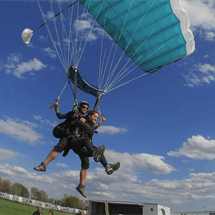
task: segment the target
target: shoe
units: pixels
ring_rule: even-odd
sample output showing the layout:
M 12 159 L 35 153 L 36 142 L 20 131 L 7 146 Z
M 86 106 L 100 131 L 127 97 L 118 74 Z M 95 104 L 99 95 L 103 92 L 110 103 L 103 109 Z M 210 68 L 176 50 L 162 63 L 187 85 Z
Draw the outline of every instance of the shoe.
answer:
M 44 162 L 40 162 L 42 163 L 38 166 L 34 168 L 34 170 L 39 171 L 47 172 L 46 171 L 47 166 Z
M 93 158 L 95 162 L 99 162 L 101 159 L 101 157 L 105 150 L 105 146 L 103 145 L 99 146 L 93 153 Z
M 108 164 L 105 168 L 106 173 L 109 175 L 111 175 L 114 171 L 118 170 L 120 166 L 120 162 L 119 162 L 112 164 Z
M 85 190 L 84 192 L 85 187 L 86 186 L 82 185 L 79 184 L 77 188 L 76 186 L 76 189 L 80 194 L 86 198 L 86 197 Z

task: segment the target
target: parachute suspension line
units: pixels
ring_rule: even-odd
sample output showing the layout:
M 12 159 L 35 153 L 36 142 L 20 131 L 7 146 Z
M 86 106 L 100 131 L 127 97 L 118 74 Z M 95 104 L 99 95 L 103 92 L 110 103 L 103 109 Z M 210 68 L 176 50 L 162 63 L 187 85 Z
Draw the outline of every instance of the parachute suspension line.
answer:
M 100 84 L 99 88 L 102 89 L 102 84 L 104 80 L 106 71 L 107 71 L 107 67 L 109 63 L 111 54 L 112 54 L 113 49 L 114 45 L 114 41 L 112 42 L 111 49 L 109 51 L 109 55 L 107 61 L 106 59 L 106 64 L 103 74 L 102 79 L 101 76 L 103 70 L 103 66 L 101 66 L 102 58 L 102 54 L 103 56 L 103 62 L 105 61 L 106 51 L 105 49 L 105 54 L 102 53 L 103 46 L 104 42 L 104 38 L 105 32 L 103 28 L 103 33 L 101 45 L 100 58 L 100 73 L 99 71 L 100 79 Z M 110 72 L 112 68 L 114 59 L 115 59 L 116 52 L 117 50 L 117 46 L 116 48 L 112 58 L 111 65 L 109 67 L 109 72 L 107 76 L 106 82 L 105 83 L 103 89 L 105 89 L 109 79 L 111 79 L 111 72 Z M 105 27 L 105 21 L 104 23 L 104 29 Z
M 111 49 L 110 47 L 108 58 L 107 56 L 107 61 L 106 58 L 107 49 L 105 49 L 104 55 L 102 52 L 104 41 L 104 36 L 105 30 L 104 32 L 106 21 L 106 17 L 105 15 L 103 30 L 102 40 L 101 44 L 100 59 L 100 66 L 99 73 L 100 77 L 99 79 L 100 81 L 99 88 L 102 89 L 102 85 L 105 77 L 106 71 L 107 73 L 107 68 L 110 61 L 111 56 L 114 44 L 114 42 L 112 42 Z M 107 85 L 109 79 L 110 81 L 111 77 L 111 73 L 112 75 L 111 69 L 113 64 L 114 58 L 115 60 L 116 50 L 117 50 L 116 48 L 114 55 L 112 57 L 112 61 L 110 66 L 109 67 L 109 73 L 108 71 L 106 82 L 105 81 L 103 89 L 105 89 Z M 101 60 L 103 54 L 103 63 L 101 68 L 101 66 L 102 58 Z M 106 64 L 104 69 L 103 70 L 105 60 L 106 60 Z M 103 74 L 101 78 L 101 76 L 102 72 Z
M 68 77 L 68 82 L 72 91 L 74 99 L 75 106 L 76 105 L 78 105 L 77 99 L 75 99 L 75 93 L 72 86 L 69 78 Z
M 58 96 L 58 100 L 59 102 L 60 98 L 64 91 L 68 83 L 68 81 L 67 81 L 64 86 L 60 93 L 60 95 Z
M 130 43 L 136 32 L 140 24 L 150 10 L 153 6 L 155 4 L 156 0 L 154 0 L 154 1 L 148 9 L 144 16 L 141 18 L 132 35 L 126 47 L 119 59 L 117 65 L 116 63 L 115 70 L 116 70 L 123 56 L 130 45 Z M 128 70 L 125 70 L 124 69 L 126 66 L 131 60 L 134 55 L 127 61 L 127 62 L 117 75 L 112 82 L 112 83 L 109 84 L 109 88 L 113 85 L 114 85 L 120 81 L 121 80 L 120 77 Z M 125 25 L 127 20 L 127 16 L 126 19 L 123 25 L 123 29 L 122 29 L 121 33 L 120 37 L 121 36 Z M 143 43 L 150 37 L 152 33 L 146 38 L 146 39 Z M 133 5 L 131 3 L 130 7 Z M 124 70 L 124 71 L 123 73 L 122 70 Z M 130 8 L 128 9 L 130 10 Z M 118 79 L 119 81 L 117 81 Z
M 78 41 L 79 28 L 75 27 L 73 21 L 73 8 L 72 8 L 70 19 L 70 32 L 69 41 L 72 45 L 71 49 L 70 46 L 67 48 L 70 48 L 70 60 L 69 61 L 71 66 L 71 62 L 73 62 L 73 65 L 76 67 L 78 67 L 78 56 L 77 49 L 78 51 L 77 47 Z M 78 21 L 79 17 L 79 3 L 77 6 L 77 18 L 76 18 Z M 72 37 L 74 29 L 76 30 L 75 37 L 75 38 Z M 69 53 L 68 54 L 69 56 Z
M 177 37 L 177 36 L 173 38 L 173 39 L 162 45 L 149 56 L 145 59 L 142 61 L 126 74 L 125 74 L 130 68 L 131 67 L 136 64 L 134 63 L 128 68 L 124 70 L 124 72 L 121 71 L 127 66 L 127 65 L 136 54 L 136 53 L 144 44 L 153 33 L 168 19 L 173 15 L 171 14 L 164 20 L 163 21 L 163 22 L 153 30 L 150 34 L 143 42 L 131 57 L 123 67 L 118 74 L 120 74 L 116 79 L 116 76 L 114 81 L 113 79 L 112 85 L 109 86 L 109 90 L 111 86 L 115 85 L 120 81 L 126 76 L 131 73 L 134 69 L 144 62 L 151 56 L 161 49 L 163 47 L 169 43 L 170 42 Z M 120 86 L 122 86 L 121 84 Z
M 55 43 L 49 28 L 47 24 L 49 22 L 47 21 L 46 20 L 44 14 L 42 10 L 42 8 L 40 4 L 39 0 L 37 0 L 38 5 L 42 16 L 44 20 L 49 34 L 51 39 L 56 51 L 59 58 L 61 62 L 61 63 L 65 70 L 66 70 L 66 68 L 60 55 Z
M 74 55 L 74 46 L 75 40 L 72 40 L 72 26 L 73 16 L 74 6 L 73 8 L 72 6 L 71 11 L 69 11 L 70 18 L 70 22 L 69 27 L 70 25 L 69 32 L 68 47 L 68 60 L 70 66 L 73 58 L 73 62 L 74 62 L 74 57 L 73 57 Z M 76 66 L 76 62 L 75 61 L 74 66 Z M 71 49 L 72 47 L 72 51 Z
M 90 36 L 95 24 L 97 19 L 99 15 L 101 10 L 104 3 L 105 2 L 103 2 L 100 7 L 97 14 L 92 26 L 87 36 L 87 38 L 82 50 L 81 55 L 79 57 L 78 66 L 79 64 L 83 54 L 86 47 L 86 45 L 89 39 L 89 35 Z
M 100 55 L 99 70 L 98 86 L 100 89 L 101 89 L 103 81 L 103 80 L 104 75 L 102 78 L 102 72 L 103 68 L 102 70 L 103 67 L 101 61 L 102 63 L 102 54 L 104 42 L 104 37 L 105 33 L 104 29 L 105 27 L 105 23 L 104 21 L 104 26 L 102 34 L 102 39 L 101 44 Z M 105 15 L 105 19 L 106 21 L 106 17 Z
M 32 32 L 34 33 L 40 28 L 47 24 L 47 23 L 56 17 L 60 14 L 62 13 L 70 7 L 74 5 L 77 1 L 74 2 L 69 5 L 64 9 L 58 13 L 56 14 L 48 20 L 44 20 L 44 23 L 41 25 L 35 30 Z M 40 5 L 39 2 L 39 0 L 37 0 L 38 4 Z M 41 6 L 38 7 L 42 8 L 41 7 Z
M 178 35 L 176 36 L 166 43 L 161 46 L 149 56 L 145 59 L 142 61 L 132 69 L 129 73 L 131 72 L 137 67 L 145 61 L 151 56 L 159 50 L 175 39 L 180 35 Z M 131 82 L 144 76 L 150 74 L 154 72 L 155 71 L 151 71 L 147 73 L 145 73 L 139 76 L 124 83 L 118 86 L 107 91 L 108 92 L 110 92 L 122 86 Z M 133 64 L 135 64 L 134 62 Z
M 64 56 L 64 63 L 66 68 L 68 68 L 69 65 L 67 64 L 69 63 L 67 58 L 66 57 L 66 51 L 65 42 L 65 38 L 67 41 L 67 35 L 65 27 L 63 13 L 61 13 L 60 16 L 61 20 L 62 34 L 63 41 L 62 42 L 63 49 L 62 56 Z M 58 1 L 58 7 L 61 12 L 61 8 L 60 1 Z M 59 42 L 59 46 L 61 49 L 62 51 L 60 40 Z
M 116 71 L 118 65 L 120 61 L 119 59 L 118 63 L 115 66 L 113 70 L 112 69 L 113 64 L 117 50 L 117 46 L 116 46 L 114 54 L 112 58 L 111 64 L 109 68 L 109 73 L 108 73 L 106 81 L 104 85 L 104 89 L 108 88 L 108 86 L 110 83 L 111 79 Z M 107 59 L 106 64 L 103 75 L 103 79 L 104 79 L 107 68 L 108 65 L 110 60 L 110 56 L 111 56 L 114 44 L 114 43 L 113 41 L 111 48 L 109 52 L 109 55 Z M 124 21 L 123 28 L 124 29 L 125 24 L 128 17 L 128 13 L 127 13 L 126 17 Z M 130 4 L 129 10 L 127 11 L 129 12 L 134 1 L 134 0 L 130 3 Z M 123 29 L 120 34 L 120 36 L 118 40 L 119 41 L 122 35 Z M 119 29 L 117 29 L 117 31 L 115 35 L 116 38 L 117 33 Z M 104 23 L 104 29 L 105 27 L 105 21 Z M 104 58 L 103 60 L 105 60 L 105 55 Z
M 118 60 L 118 61 L 113 69 L 110 77 L 112 78 L 116 71 L 120 62 L 121 62 L 122 58 L 124 55 L 126 50 L 130 44 L 130 41 L 127 45 L 126 49 L 124 50 L 123 51 L 123 52 Z M 125 24 L 126 24 L 129 12 L 131 9 L 132 5 L 134 1 L 134 0 L 130 3 L 130 6 L 128 10 L 128 12 L 124 21 L 121 31 L 120 36 L 118 40 L 120 40 L 121 37 L 124 30 Z M 112 79 L 110 79 L 107 81 L 106 90 L 112 86 L 115 81 L 120 77 L 120 72 L 123 70 L 120 70 L 110 84 L 110 80 Z M 135 31 L 132 36 L 133 37 L 135 33 Z M 137 27 L 135 30 L 136 32 Z M 131 42 L 131 39 L 130 40 Z
M 102 84 L 104 79 L 105 73 L 104 67 L 105 61 L 107 50 L 106 48 L 105 48 L 102 61 L 101 64 L 102 64 L 101 67 L 101 72 L 103 73 L 102 78 L 100 84 L 101 86 Z
M 101 90 L 102 82 L 102 77 L 101 79 L 102 71 L 101 59 L 102 57 L 103 44 L 104 38 L 104 28 L 103 30 L 102 39 L 101 43 L 100 54 L 99 69 L 98 85 L 98 89 L 99 87 Z
M 82 43 L 84 43 L 85 36 L 84 32 L 85 30 L 83 27 L 82 29 L 78 28 L 77 35 L 77 42 L 79 38 L 79 36 L 78 38 L 79 32 L 81 29 L 80 35 L 81 33 L 80 39 L 79 46 L 75 47 L 77 48 L 76 53 L 77 51 L 77 64 L 78 66 L 81 59 L 82 55 L 81 53 L 83 44 L 82 46 Z M 81 13 L 81 17 L 80 21 L 83 21 L 84 19 L 83 13 L 84 14 L 86 10 L 86 9 L 85 7 L 84 10 L 82 14 Z M 88 38 L 87 37 L 86 44 L 88 41 L 87 42 Z M 85 46 L 83 49 L 84 52 L 85 48 Z M 79 21 L 79 16 L 77 18 Z M 78 6 L 79 8 L 79 5 Z M 79 10 L 78 11 L 79 13 Z
M 65 59 L 64 57 L 63 59 L 63 53 L 60 40 L 58 32 L 57 24 L 56 23 L 56 19 L 53 20 L 56 34 L 58 42 L 57 44 L 58 44 L 60 51 L 62 58 L 61 56 L 62 62 L 63 66 L 64 64 L 64 70 L 66 68 Z M 54 13 L 53 0 L 50 0 L 50 7 L 54 15 Z M 54 42 L 55 44 L 57 43 L 55 42 Z M 58 3 L 59 5 L 59 2 Z
M 110 56 L 112 52 L 112 50 L 115 44 L 115 49 L 112 59 L 111 64 L 109 70 L 109 74 L 106 81 L 104 89 L 107 89 L 109 84 L 110 84 L 110 82 L 115 72 L 115 69 L 112 69 L 114 61 L 118 48 L 114 41 L 113 40 L 110 52 Z M 117 29 L 117 33 L 119 30 L 120 29 Z M 117 34 L 116 32 L 116 34 L 115 37 Z
M 73 26 L 73 30 L 75 27 L 76 32 L 75 30 L 75 38 L 72 44 L 73 44 L 73 48 L 72 52 L 71 57 L 73 56 L 73 63 L 75 67 L 78 67 L 79 51 L 78 44 L 79 38 L 79 34 L 80 28 L 77 28 L 77 26 Z M 76 20 L 80 21 L 79 20 L 79 12 L 80 8 L 78 3 L 77 10 L 76 9 L 77 13 L 77 17 Z M 71 26 L 72 28 L 72 25 Z M 71 39 L 72 41 L 72 38 Z
M 156 49 L 158 50 L 156 50 L 150 55 L 142 61 L 136 66 L 138 66 L 144 62 L 155 53 L 161 49 L 169 43 L 171 42 L 179 36 L 181 35 L 179 34 L 177 35 L 169 41 L 165 43 L 161 46 Z M 152 70 L 152 72 L 153 72 L 153 71 Z
M 129 12 L 131 9 L 132 3 L 133 5 L 134 0 L 130 3 L 130 6 L 127 13 L 123 24 L 122 29 L 120 33 L 120 35 L 118 41 L 118 43 L 122 35 L 123 29 L 124 31 L 125 24 L 127 20 Z M 120 58 L 114 68 L 111 73 L 111 75 L 109 75 L 109 77 L 113 77 L 114 74 L 117 68 L 119 63 L 121 60 L 121 58 Z M 108 80 L 106 82 L 106 87 L 107 85 L 108 84 L 110 79 L 108 77 Z M 110 74 L 110 70 L 109 69 L 109 74 Z M 113 59 L 114 61 L 114 58 Z
M 146 75 L 148 75 L 153 72 L 149 72 L 147 73 L 143 73 L 143 74 L 128 81 L 123 83 L 124 84 L 119 85 L 114 88 L 112 88 L 106 92 L 108 93 L 116 89 L 129 83 L 142 77 Z

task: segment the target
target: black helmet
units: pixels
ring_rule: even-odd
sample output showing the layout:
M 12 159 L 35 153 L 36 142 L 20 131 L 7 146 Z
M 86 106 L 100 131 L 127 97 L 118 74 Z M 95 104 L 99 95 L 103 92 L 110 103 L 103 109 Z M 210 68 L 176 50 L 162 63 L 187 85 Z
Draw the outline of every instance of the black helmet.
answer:
M 89 109 L 89 103 L 86 101 L 81 101 L 80 103 L 79 101 L 78 107 L 78 111 L 82 105 L 87 105 Z

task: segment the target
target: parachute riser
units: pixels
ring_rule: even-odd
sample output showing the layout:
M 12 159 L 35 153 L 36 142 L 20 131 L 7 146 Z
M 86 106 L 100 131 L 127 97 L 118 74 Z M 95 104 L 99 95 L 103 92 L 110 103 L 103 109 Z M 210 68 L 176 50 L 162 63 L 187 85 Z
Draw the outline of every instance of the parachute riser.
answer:
M 97 99 L 95 104 L 93 110 L 96 110 L 98 107 L 102 99 L 105 94 L 105 92 L 97 96 Z
M 74 98 L 76 105 L 77 103 L 77 74 L 78 70 L 75 66 L 74 70 L 75 72 L 74 87 Z

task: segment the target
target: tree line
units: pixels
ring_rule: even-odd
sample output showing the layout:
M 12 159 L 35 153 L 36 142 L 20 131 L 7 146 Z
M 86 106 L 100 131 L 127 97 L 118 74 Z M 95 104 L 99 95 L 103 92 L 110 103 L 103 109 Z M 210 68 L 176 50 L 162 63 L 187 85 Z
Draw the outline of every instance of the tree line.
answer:
M 76 208 L 84 210 L 88 210 L 88 202 L 80 199 L 78 197 L 65 194 L 64 193 L 64 198 L 58 200 L 51 198 L 49 198 L 46 192 L 35 187 L 32 187 L 29 192 L 28 188 L 19 183 L 13 183 L 10 181 L 6 179 L 3 180 L 0 176 L 0 192 L 8 193 L 9 194 L 16 195 L 22 197 L 29 198 L 40 201 L 44 202 L 48 202 L 53 204 L 55 205 L 59 205 L 65 207 Z

